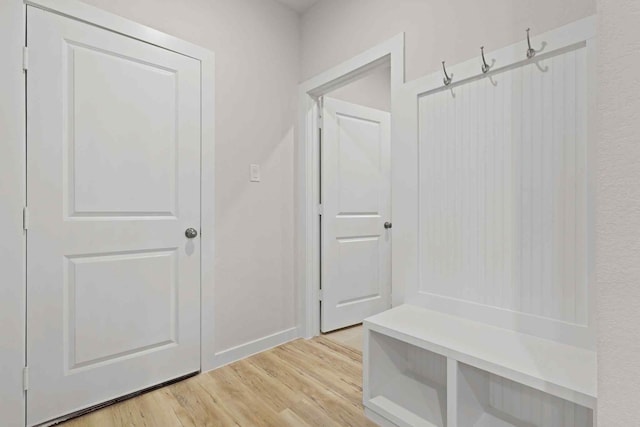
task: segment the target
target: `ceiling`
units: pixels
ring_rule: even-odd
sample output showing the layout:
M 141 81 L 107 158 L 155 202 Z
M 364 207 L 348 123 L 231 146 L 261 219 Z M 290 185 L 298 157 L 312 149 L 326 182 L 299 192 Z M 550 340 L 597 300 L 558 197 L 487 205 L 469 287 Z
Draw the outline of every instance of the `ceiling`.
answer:
M 295 10 L 300 13 L 304 13 L 312 6 L 320 0 L 276 0 L 281 3 Z

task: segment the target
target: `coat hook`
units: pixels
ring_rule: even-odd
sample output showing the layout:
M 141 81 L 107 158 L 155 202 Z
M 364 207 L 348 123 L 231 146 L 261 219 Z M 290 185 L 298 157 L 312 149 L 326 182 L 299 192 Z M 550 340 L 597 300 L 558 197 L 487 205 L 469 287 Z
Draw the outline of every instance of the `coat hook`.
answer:
M 447 86 L 451 84 L 453 76 L 453 74 L 452 74 L 449 76 L 446 69 L 445 65 L 445 61 L 442 61 L 442 65 L 444 74 L 444 78 L 443 81 L 445 86 Z
M 528 46 L 527 53 L 527 58 L 529 59 L 533 58 L 536 54 L 536 50 L 532 48 L 530 38 L 530 28 L 528 28 L 526 29 L 527 37 L 527 42 Z
M 482 70 L 483 74 L 485 74 L 490 70 L 491 66 L 486 61 L 484 53 L 484 46 L 483 46 L 479 49 L 481 49 L 482 65 Z

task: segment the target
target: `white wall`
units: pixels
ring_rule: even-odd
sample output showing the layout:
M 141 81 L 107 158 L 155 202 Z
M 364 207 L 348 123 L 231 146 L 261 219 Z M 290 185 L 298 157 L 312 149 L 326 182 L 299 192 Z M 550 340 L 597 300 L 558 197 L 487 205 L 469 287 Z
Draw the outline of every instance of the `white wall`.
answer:
M 24 278 L 24 240 L 22 228 L 22 214 L 19 206 L 23 206 L 25 199 L 24 181 L 16 178 L 24 175 L 24 74 L 22 70 L 22 46 L 24 42 L 23 15 L 24 7 L 21 0 L 2 0 L 0 4 L 0 68 L 0 256 L 2 268 L 0 272 L 0 424 L 4 426 L 16 426 L 24 423 L 24 404 L 22 386 L 22 370 L 25 360 L 24 351 L 25 347 Z
M 216 260 L 202 260 L 215 263 L 215 347 L 218 352 L 295 327 L 295 292 L 293 284 L 293 128 L 296 104 L 295 94 L 299 76 L 299 19 L 296 13 L 272 0 L 86 0 L 87 3 L 210 49 L 216 53 Z M 249 166 L 252 162 L 262 165 L 262 183 L 249 183 Z
M 640 3 L 636 0 L 598 0 L 599 26 L 599 117 L 597 229 L 598 334 L 598 413 L 599 425 L 604 427 L 635 426 L 640 418 L 640 148 L 640 20 Z
M 352 103 L 389 112 L 391 111 L 391 70 L 389 66 L 377 68 L 370 73 L 349 84 L 331 92 L 326 96 Z
M 526 27 L 531 27 L 534 33 L 541 33 L 595 13 L 595 0 L 445 0 L 322 0 L 302 16 L 302 75 L 305 80 L 401 32 L 406 32 L 406 73 L 407 81 L 423 76 L 438 69 L 442 60 L 455 64 L 480 54 L 479 47 L 484 44 L 487 50 L 497 49 L 524 39 Z

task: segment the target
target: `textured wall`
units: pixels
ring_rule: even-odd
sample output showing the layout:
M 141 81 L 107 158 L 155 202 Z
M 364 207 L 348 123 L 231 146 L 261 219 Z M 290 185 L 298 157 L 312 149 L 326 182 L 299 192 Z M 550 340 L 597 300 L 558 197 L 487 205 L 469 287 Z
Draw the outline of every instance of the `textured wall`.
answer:
M 597 155 L 598 166 L 597 225 L 598 326 L 599 392 L 598 413 L 599 425 L 603 427 L 623 427 L 640 425 L 640 413 L 640 24 L 640 3 L 636 0 L 598 0 L 600 45 L 599 60 L 599 137 Z

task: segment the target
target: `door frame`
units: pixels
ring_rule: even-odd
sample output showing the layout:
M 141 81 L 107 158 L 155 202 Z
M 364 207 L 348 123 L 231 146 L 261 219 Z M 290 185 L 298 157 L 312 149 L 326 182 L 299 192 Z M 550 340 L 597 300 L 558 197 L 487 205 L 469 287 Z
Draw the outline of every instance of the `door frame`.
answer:
M 25 137 L 26 130 L 25 115 L 25 75 L 22 68 L 22 49 L 25 38 L 25 7 L 22 0 L 5 0 L 0 3 L 0 47 L 0 53 L 3 63 L 0 67 L 0 123 L 0 234 L 2 238 L 0 245 L 0 270 L 3 276 L 0 282 L 0 292 L 3 296 L 0 300 L 0 363 L 0 414 L 5 425 L 25 425 L 25 403 L 23 387 L 23 368 L 25 364 L 26 338 L 26 289 L 25 282 L 26 266 L 25 262 L 26 246 L 22 212 L 26 199 L 25 170 L 26 166 Z
M 389 62 L 391 69 L 391 143 L 393 159 L 393 144 L 395 136 L 394 116 L 398 106 L 397 98 L 401 87 L 405 81 L 405 34 L 401 33 L 300 84 L 298 88 L 298 126 L 296 150 L 296 176 L 297 180 L 296 197 L 297 210 L 296 215 L 296 277 L 298 281 L 297 309 L 298 323 L 302 337 L 311 338 L 320 334 L 320 311 L 319 300 L 320 280 L 320 240 L 319 193 L 320 175 L 319 167 L 320 155 L 318 147 L 319 111 L 318 99 L 332 91 L 357 80 L 370 71 Z M 402 302 L 403 296 L 392 287 L 392 306 Z M 392 184 L 393 182 L 393 160 L 392 161 Z
M 26 7 L 31 6 L 80 21 L 162 48 L 196 59 L 201 63 L 201 195 L 200 229 L 201 243 L 201 321 L 200 368 L 203 372 L 215 368 L 214 329 L 214 257 L 215 189 L 215 54 L 211 51 L 151 28 L 74 0 L 8 0 L 0 8 L 0 38 L 7 41 L 1 53 L 5 63 L 0 70 L 0 88 L 5 95 L 0 100 L 0 111 L 6 119 L 0 129 L 0 181 L 11 184 L 3 192 L 0 207 L 0 229 L 5 240 L 0 257 L 0 269 L 7 279 L 0 282 L 5 298 L 0 300 L 3 324 L 12 326 L 9 331 L 1 331 L 0 340 L 4 347 L 0 357 L 3 378 L 7 378 L 0 387 L 1 406 L 4 420 L 14 420 L 24 426 L 26 412 L 23 374 L 26 358 L 26 235 L 23 229 L 23 212 L 26 202 L 26 80 L 23 68 L 23 52 L 26 30 Z M 4 248 L 12 257 L 4 255 Z

